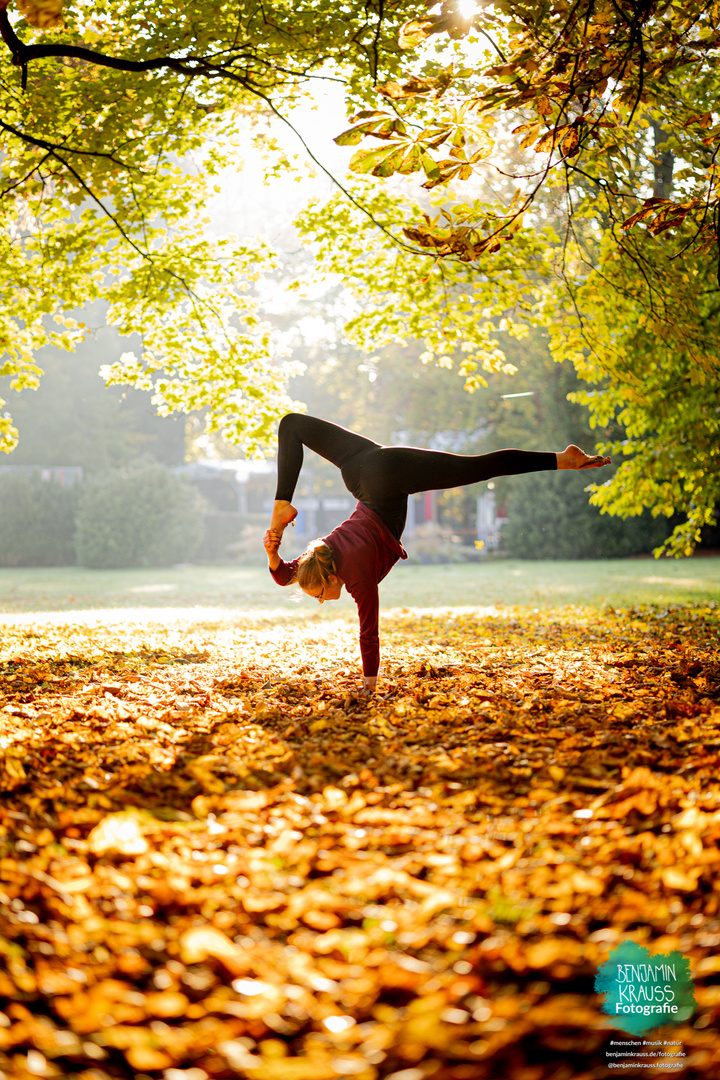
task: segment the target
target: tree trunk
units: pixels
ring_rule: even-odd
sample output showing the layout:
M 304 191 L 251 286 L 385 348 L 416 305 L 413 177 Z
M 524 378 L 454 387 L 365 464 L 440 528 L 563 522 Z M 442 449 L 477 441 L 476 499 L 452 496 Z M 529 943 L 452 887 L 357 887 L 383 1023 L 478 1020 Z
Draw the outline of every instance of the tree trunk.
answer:
M 654 140 L 653 166 L 654 176 L 653 197 L 668 199 L 671 195 L 674 160 L 674 151 L 668 149 L 662 150 L 657 149 L 666 141 L 670 134 L 659 121 L 653 120 L 652 125 Z

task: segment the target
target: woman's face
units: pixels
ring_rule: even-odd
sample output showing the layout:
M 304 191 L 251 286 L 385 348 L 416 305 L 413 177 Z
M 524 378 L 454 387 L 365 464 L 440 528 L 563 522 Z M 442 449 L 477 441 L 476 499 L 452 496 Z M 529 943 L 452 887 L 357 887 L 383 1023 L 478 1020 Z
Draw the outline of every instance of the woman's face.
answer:
M 326 585 L 303 589 L 306 594 L 311 597 L 317 599 L 319 603 L 323 603 L 327 600 L 339 599 L 341 592 L 343 583 L 336 575 L 331 574 Z

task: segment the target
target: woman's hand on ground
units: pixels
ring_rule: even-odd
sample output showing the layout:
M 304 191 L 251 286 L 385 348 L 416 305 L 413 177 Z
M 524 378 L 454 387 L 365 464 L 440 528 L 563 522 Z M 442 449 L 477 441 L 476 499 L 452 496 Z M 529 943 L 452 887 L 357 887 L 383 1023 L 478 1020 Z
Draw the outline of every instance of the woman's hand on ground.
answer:
M 279 567 L 281 560 L 278 554 L 278 550 L 281 542 L 281 535 L 275 530 L 271 528 L 265 533 L 264 542 L 264 547 L 267 553 L 269 568 L 274 571 Z

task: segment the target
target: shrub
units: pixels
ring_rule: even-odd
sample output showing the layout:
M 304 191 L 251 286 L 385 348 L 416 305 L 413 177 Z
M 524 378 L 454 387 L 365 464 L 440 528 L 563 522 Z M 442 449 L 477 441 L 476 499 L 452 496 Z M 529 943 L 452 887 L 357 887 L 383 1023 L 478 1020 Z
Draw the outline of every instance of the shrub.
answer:
M 111 568 L 164 566 L 186 561 L 193 556 L 202 538 L 204 504 L 195 489 L 162 465 L 147 462 L 126 471 L 102 474 L 86 486 L 77 514 L 76 548 L 78 563 L 89 568 Z
M 73 541 L 75 516 L 80 495 L 79 486 L 64 487 L 54 481 L 43 481 L 38 473 L 13 472 L 0 475 L 0 565 L 7 567 L 53 566 L 72 565 L 76 562 Z
M 654 518 L 647 512 L 640 516 L 624 519 L 603 514 L 589 503 L 590 494 L 584 490 L 599 474 L 587 471 L 578 473 L 554 473 L 530 474 L 513 478 L 511 494 L 508 499 L 508 522 L 502 530 L 503 549 L 506 554 L 518 558 L 551 559 L 615 558 L 648 553 L 662 542 L 672 529 L 665 517 Z

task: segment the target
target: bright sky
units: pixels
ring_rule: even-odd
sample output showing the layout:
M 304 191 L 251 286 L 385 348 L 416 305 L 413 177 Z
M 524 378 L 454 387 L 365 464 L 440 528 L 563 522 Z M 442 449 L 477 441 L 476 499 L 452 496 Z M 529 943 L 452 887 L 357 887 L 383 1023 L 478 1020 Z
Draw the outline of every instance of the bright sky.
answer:
M 259 150 L 253 145 L 249 134 L 237 169 L 228 169 L 217 179 L 222 191 L 210 201 L 208 209 L 217 232 L 234 234 L 245 241 L 259 235 L 273 244 L 285 245 L 294 243 L 289 225 L 309 199 L 323 192 L 332 193 L 332 183 L 311 162 L 298 138 L 288 126 L 278 121 L 273 125 L 273 135 L 291 159 L 296 157 L 301 176 L 284 175 L 264 182 L 265 163 Z M 335 175 L 342 176 L 353 150 L 336 146 L 332 139 L 348 126 L 343 93 L 339 83 L 318 83 L 313 102 L 306 102 L 292 111 L 288 117 L 318 160 Z

